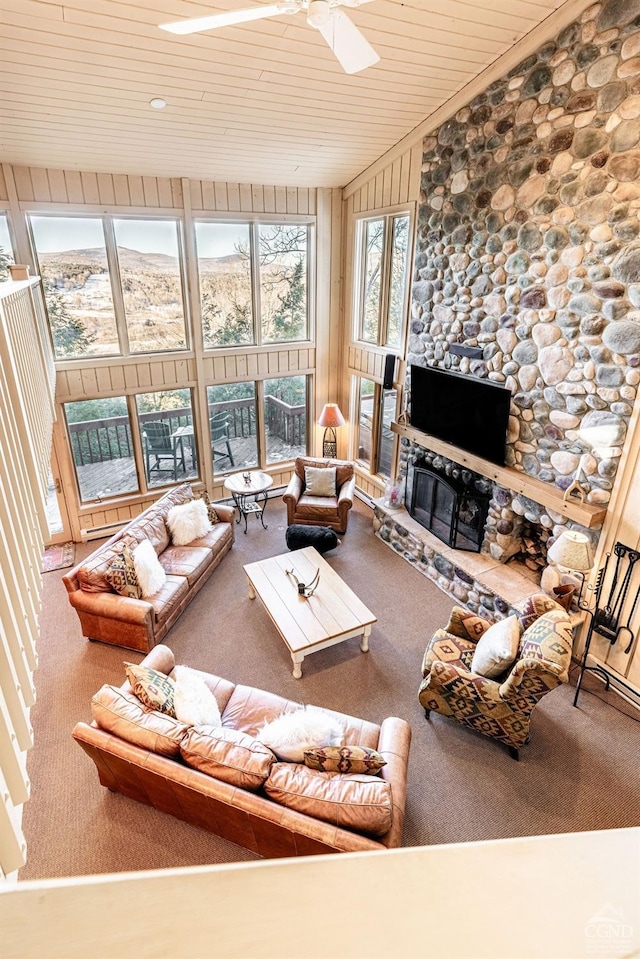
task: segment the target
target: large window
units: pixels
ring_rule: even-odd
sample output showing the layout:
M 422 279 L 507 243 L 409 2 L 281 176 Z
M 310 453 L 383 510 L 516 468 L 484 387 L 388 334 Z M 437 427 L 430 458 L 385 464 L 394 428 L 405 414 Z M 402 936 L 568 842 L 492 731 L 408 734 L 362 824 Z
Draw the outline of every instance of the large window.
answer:
M 148 486 L 152 488 L 198 477 L 197 443 L 193 422 L 191 390 L 187 389 L 154 392 L 136 395 L 136 400 L 146 480 Z
M 186 348 L 185 316 L 181 276 L 178 223 L 174 220 L 115 219 L 114 228 L 130 352 L 151 352 L 159 350 L 177 350 Z
M 56 358 L 62 359 L 185 349 L 187 345 L 182 278 L 179 221 L 163 218 L 144 219 L 80 216 L 31 215 L 29 219 L 40 273 L 42 277 Z
M 12 245 L 8 227 L 8 223 L 6 214 L 0 212 L 0 282 L 10 279 L 8 267 L 14 260 L 12 249 Z
M 357 236 L 359 254 L 357 272 L 355 313 L 356 317 L 356 338 L 371 344 L 400 349 L 403 339 L 408 297 L 409 214 L 403 213 L 385 215 L 359 221 Z
M 395 389 L 385 391 L 382 386 L 367 378 L 354 377 L 352 391 L 357 429 L 355 440 L 354 456 L 369 472 L 392 480 L 395 466 L 396 438 L 391 429 L 391 423 L 397 419 L 398 394 Z
M 138 492 L 139 486 L 136 470 L 129 413 L 125 396 L 66 403 L 64 407 L 81 502 L 109 499 L 119 495 Z
M 252 381 L 208 387 L 207 394 L 210 424 L 210 433 L 214 473 L 225 472 L 232 470 L 253 468 L 259 465 L 258 444 L 258 432 L 256 416 L 256 383 Z
M 196 231 L 204 346 L 208 348 L 300 341 L 309 338 L 309 245 L 310 225 L 305 223 L 277 223 L 197 221 Z

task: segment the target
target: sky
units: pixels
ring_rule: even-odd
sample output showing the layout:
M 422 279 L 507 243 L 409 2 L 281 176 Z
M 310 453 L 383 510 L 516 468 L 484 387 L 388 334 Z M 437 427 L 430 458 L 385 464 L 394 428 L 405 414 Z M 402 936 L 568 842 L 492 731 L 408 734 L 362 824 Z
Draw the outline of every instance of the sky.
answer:
M 34 216 L 30 217 L 37 250 L 42 253 L 53 253 L 77 249 L 104 247 L 104 236 L 101 222 L 98 218 L 84 217 Z M 163 253 L 177 257 L 177 241 L 175 221 L 154 218 L 153 220 L 113 219 L 117 244 L 144 253 Z M 234 253 L 238 242 L 248 244 L 248 227 L 242 224 L 208 223 L 201 222 L 196 224 L 197 245 L 199 257 L 219 257 Z M 0 244 L 2 244 L 2 228 L 0 220 Z

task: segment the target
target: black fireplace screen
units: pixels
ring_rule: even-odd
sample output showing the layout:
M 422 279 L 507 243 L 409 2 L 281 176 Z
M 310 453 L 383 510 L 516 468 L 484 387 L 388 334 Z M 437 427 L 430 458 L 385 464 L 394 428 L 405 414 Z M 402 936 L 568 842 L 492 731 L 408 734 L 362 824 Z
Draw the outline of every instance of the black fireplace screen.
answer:
M 452 548 L 479 552 L 484 538 L 484 530 L 490 499 L 489 495 L 475 490 L 429 470 L 417 467 L 414 471 L 410 512 L 413 517 L 442 541 Z

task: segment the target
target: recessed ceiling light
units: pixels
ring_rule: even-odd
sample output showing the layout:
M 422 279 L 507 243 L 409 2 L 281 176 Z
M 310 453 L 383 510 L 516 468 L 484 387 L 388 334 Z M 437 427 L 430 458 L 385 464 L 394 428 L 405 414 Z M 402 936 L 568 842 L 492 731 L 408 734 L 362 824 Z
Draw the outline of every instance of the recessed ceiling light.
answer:
M 161 98 L 157 97 L 150 100 L 149 103 L 150 106 L 155 109 L 158 110 L 164 109 L 167 105 L 166 101 Z

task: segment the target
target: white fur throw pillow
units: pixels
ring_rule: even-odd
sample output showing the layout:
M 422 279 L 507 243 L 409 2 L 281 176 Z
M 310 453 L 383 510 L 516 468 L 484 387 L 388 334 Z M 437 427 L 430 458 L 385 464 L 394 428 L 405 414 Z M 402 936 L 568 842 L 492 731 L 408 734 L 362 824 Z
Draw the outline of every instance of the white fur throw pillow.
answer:
M 155 594 L 162 588 L 166 581 L 166 573 L 159 561 L 151 540 L 145 539 L 138 544 L 133 551 L 133 558 L 135 570 L 143 599 L 147 599 Z
M 175 683 L 173 694 L 174 709 L 176 717 L 182 722 L 189 725 L 196 725 L 221 726 L 221 717 L 216 698 L 197 671 L 182 665 L 175 665 L 173 676 Z
M 471 671 L 487 678 L 494 679 L 500 676 L 513 665 L 517 655 L 520 639 L 520 626 L 518 618 L 514 615 L 493 624 L 479 639 L 472 660 Z
M 187 545 L 193 541 L 206 535 L 211 529 L 206 503 L 201 499 L 193 499 L 186 503 L 174 506 L 168 512 L 166 521 L 170 531 L 173 544 L 179 546 Z
M 304 763 L 304 750 L 325 745 L 343 745 L 344 732 L 339 722 L 323 711 L 312 707 L 302 707 L 292 712 L 283 714 L 265 725 L 258 731 L 256 738 L 271 749 L 281 761 Z

